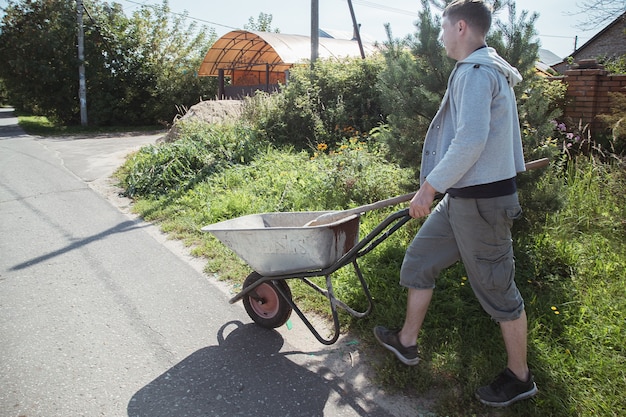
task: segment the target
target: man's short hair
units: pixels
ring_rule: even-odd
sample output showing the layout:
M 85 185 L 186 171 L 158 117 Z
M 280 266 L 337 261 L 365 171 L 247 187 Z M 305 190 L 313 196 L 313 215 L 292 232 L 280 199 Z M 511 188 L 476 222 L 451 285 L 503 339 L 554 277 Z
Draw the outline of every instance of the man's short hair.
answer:
M 463 19 L 470 27 L 481 32 L 484 36 L 487 34 L 490 28 L 492 19 L 492 8 L 482 0 L 455 0 L 446 7 L 443 13 L 443 17 L 447 17 L 453 24 Z

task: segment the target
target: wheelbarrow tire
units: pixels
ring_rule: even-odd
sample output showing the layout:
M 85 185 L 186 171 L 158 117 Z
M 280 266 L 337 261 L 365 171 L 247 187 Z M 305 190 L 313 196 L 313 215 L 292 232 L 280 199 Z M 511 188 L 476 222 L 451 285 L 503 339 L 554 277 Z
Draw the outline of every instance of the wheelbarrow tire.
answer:
M 275 281 L 268 281 L 261 284 L 250 293 L 243 297 L 243 303 L 246 311 L 251 319 L 257 324 L 266 328 L 277 328 L 285 324 L 291 315 L 292 309 L 288 302 L 283 297 L 277 289 L 278 285 L 283 293 L 291 300 L 291 292 L 289 287 L 285 280 L 277 280 Z M 245 280 L 243 284 L 244 289 L 253 284 L 263 277 L 258 272 L 252 272 Z

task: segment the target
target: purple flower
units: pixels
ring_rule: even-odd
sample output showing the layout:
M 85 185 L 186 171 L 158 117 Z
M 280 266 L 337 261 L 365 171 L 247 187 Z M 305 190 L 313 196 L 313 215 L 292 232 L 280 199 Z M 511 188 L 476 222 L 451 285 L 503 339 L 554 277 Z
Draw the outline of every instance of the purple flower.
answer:
M 567 129 L 565 124 L 564 123 L 560 123 L 560 125 L 559 123 L 557 127 L 561 132 L 566 131 L 566 129 Z
M 567 133 L 566 136 L 568 140 L 572 140 L 574 138 L 574 134 L 570 132 L 571 133 Z

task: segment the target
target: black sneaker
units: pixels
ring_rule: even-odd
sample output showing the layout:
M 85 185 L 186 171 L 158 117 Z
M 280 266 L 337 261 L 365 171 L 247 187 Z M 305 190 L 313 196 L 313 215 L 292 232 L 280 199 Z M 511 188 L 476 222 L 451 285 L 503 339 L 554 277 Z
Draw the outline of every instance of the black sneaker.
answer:
M 535 395 L 538 391 L 537 387 L 531 374 L 526 382 L 519 380 L 514 373 L 507 368 L 497 376 L 495 380 L 489 385 L 481 387 L 476 391 L 476 398 L 484 404 L 495 407 L 506 407 L 518 401 L 529 398 Z
M 376 326 L 374 329 L 374 334 L 379 343 L 384 347 L 394 353 L 399 360 L 405 364 L 410 366 L 417 365 L 420 361 L 418 349 L 416 345 L 408 347 L 403 346 L 400 342 L 398 336 L 398 332 L 391 331 L 381 326 Z

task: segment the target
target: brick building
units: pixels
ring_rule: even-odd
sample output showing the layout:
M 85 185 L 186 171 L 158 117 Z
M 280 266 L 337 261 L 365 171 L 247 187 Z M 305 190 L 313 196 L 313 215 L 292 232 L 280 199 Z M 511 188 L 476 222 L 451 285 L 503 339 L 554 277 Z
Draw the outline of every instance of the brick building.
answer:
M 575 62 L 591 59 L 596 59 L 617 58 L 626 55 L 626 11 L 624 13 L 595 35 L 588 41 L 570 55 L 571 59 L 566 60 L 557 64 L 551 66 L 557 73 L 564 74 Z M 570 65 L 569 61 L 573 62 Z

